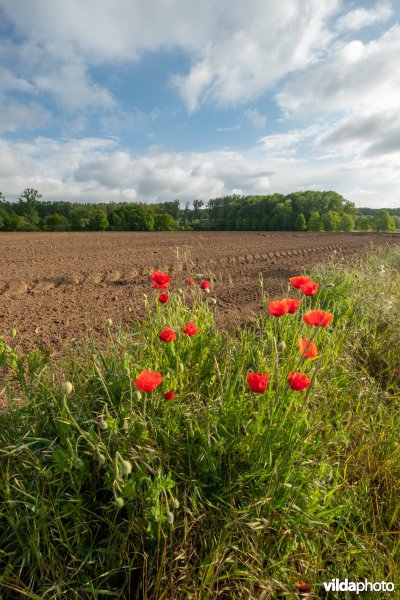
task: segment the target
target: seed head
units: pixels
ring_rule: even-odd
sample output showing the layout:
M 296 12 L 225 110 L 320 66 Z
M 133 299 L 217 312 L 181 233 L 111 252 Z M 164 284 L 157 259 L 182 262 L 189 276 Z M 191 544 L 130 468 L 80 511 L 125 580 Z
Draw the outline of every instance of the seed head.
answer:
M 124 460 L 121 464 L 121 471 L 123 475 L 128 475 L 130 474 L 132 470 L 132 466 L 130 462 L 128 460 Z

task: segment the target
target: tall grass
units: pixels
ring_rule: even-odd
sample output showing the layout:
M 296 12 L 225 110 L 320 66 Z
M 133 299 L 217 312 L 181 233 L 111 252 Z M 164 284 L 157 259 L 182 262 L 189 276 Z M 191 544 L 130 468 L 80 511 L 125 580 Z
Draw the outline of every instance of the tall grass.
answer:
M 395 249 L 372 255 L 349 267 L 334 262 L 309 274 L 321 285 L 315 298 L 306 298 L 297 314 L 274 318 L 262 310 L 258 322 L 231 335 L 215 329 L 213 296 L 197 290 L 172 291 L 169 303 L 161 306 L 149 285 L 147 321 L 128 332 L 109 327 L 109 339 L 105 348 L 90 340 L 78 354 L 76 349 L 55 365 L 37 352 L 24 359 L 2 343 L 0 358 L 15 380 L 6 384 L 11 409 L 0 415 L 0 588 L 3 598 L 104 598 L 163 599 L 296 598 L 307 589 L 308 597 L 326 598 L 322 582 L 340 579 L 400 582 L 397 560 L 400 541 L 400 447 L 397 439 L 400 425 L 400 251 Z M 316 335 L 319 358 L 303 360 L 297 346 L 299 337 L 309 338 L 313 331 L 300 318 L 306 309 L 318 307 L 334 314 L 333 324 Z M 152 393 L 137 393 L 134 380 L 143 368 L 163 374 L 163 383 Z M 272 374 L 265 394 L 251 393 L 246 381 L 248 371 Z M 309 374 L 313 385 L 303 392 L 291 391 L 286 380 L 291 370 Z M 176 341 L 163 344 L 157 336 L 166 325 L 179 333 Z M 181 333 L 184 324 L 193 319 L 201 330 L 191 338 Z M 22 408 L 12 406 L 15 390 L 28 401 Z M 74 385 L 71 395 L 60 384 L 68 380 Z M 165 400 L 162 393 L 174 390 L 175 399 Z

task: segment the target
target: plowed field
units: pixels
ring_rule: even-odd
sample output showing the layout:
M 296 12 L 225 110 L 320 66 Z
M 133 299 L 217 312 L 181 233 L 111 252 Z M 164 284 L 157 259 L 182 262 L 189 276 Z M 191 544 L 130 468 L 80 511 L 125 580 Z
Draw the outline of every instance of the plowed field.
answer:
M 88 331 L 96 337 L 104 336 L 106 330 L 105 321 L 110 316 L 115 323 L 130 324 L 143 315 L 143 293 L 152 292 L 149 274 L 156 270 L 162 270 L 173 276 L 174 288 L 183 287 L 185 279 L 190 275 L 200 279 L 213 277 L 216 281 L 210 295 L 217 299 L 217 320 L 222 327 L 242 322 L 260 311 L 259 272 L 263 275 L 265 289 L 271 298 L 280 296 L 286 288 L 288 277 L 300 273 L 307 268 L 335 257 L 346 260 L 384 244 L 400 243 L 400 236 L 385 234 L 337 234 L 241 232 L 176 232 L 166 233 L 106 232 L 102 233 L 0 233 L 0 332 L 9 342 L 11 329 L 17 327 L 19 334 L 16 340 L 22 349 L 31 349 L 40 343 L 56 351 L 72 340 L 79 342 Z

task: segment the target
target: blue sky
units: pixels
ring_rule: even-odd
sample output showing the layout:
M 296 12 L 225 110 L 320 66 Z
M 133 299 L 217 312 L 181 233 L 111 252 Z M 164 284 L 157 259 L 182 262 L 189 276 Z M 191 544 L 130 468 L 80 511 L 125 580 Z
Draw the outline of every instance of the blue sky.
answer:
M 0 189 L 7 199 L 16 199 L 26 187 L 36 187 L 46 200 L 95 201 L 153 201 L 207 199 L 226 194 L 261 194 L 309 189 L 337 191 L 359 206 L 400 206 L 400 3 L 387 0 L 246 0 L 92 0 L 0 0 Z

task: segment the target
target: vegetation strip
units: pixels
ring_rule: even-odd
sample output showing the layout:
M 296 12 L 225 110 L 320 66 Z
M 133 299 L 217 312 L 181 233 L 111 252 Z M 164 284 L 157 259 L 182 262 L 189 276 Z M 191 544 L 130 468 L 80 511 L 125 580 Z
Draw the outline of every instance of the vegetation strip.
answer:
M 400 523 L 400 449 L 398 444 L 400 385 L 400 249 L 391 247 L 348 266 L 333 262 L 309 273 L 298 273 L 307 279 L 288 282 L 287 293 L 276 305 L 264 296 L 259 320 L 234 335 L 217 331 L 214 324 L 213 281 L 190 278 L 185 289 L 177 290 L 172 277 L 160 270 L 153 273 L 146 300 L 147 321 L 129 331 L 116 330 L 111 319 L 107 319 L 108 343 L 101 351 L 91 340 L 77 357 L 76 350 L 56 364 L 38 350 L 24 357 L 2 341 L 0 345 L 0 363 L 14 378 L 7 387 L 9 410 L 0 415 L 0 587 L 3 597 L 94 598 L 105 595 L 118 598 L 262 598 L 296 597 L 304 593 L 323 594 L 323 582 L 339 579 L 400 582 L 398 555 Z M 13 406 L 17 394 L 28 402 L 21 408 Z

